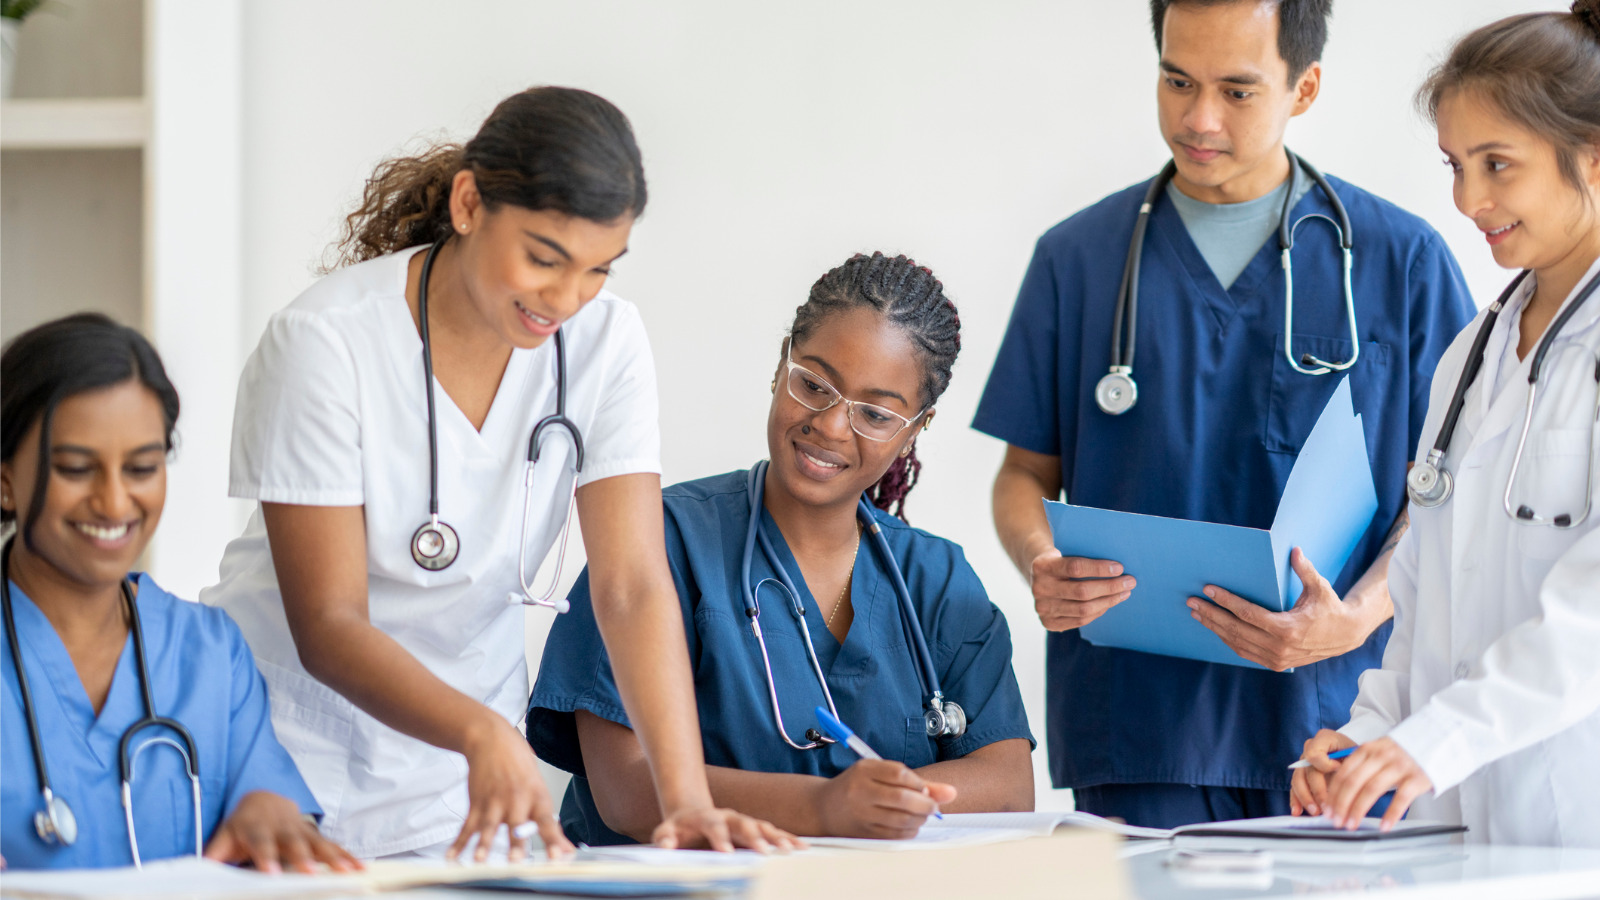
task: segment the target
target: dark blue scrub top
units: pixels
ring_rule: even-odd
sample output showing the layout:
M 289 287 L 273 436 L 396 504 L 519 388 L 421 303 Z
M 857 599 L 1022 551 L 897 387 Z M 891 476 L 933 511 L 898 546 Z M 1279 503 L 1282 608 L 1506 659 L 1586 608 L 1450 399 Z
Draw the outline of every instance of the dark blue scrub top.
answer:
M 880 754 L 914 768 L 962 756 L 1003 739 L 1032 739 L 1011 661 L 1012 651 L 1008 626 L 956 544 L 914 528 L 879 510 L 875 517 L 904 576 L 946 698 L 962 705 L 971 723 L 963 737 L 936 741 L 926 736 L 921 711 L 925 702 L 898 604 L 883 559 L 867 535 L 857 556 L 851 597 L 856 616 L 842 646 L 829 631 L 774 520 L 763 509 L 761 526 L 803 597 L 806 623 L 841 718 Z M 682 606 L 707 764 L 744 770 L 834 776 L 851 766 L 857 757 L 842 745 L 800 752 L 785 744 L 777 731 L 760 653 L 746 616 L 740 583 L 742 552 L 750 514 L 746 471 L 739 471 L 668 487 L 663 493 L 668 559 Z M 526 724 L 530 743 L 542 758 L 574 775 L 562 807 L 562 824 L 570 838 L 592 844 L 631 842 L 604 826 L 596 810 L 578 744 L 573 712 L 580 709 L 625 726 L 628 722 L 594 618 L 586 569 L 571 591 L 572 610 L 556 620 L 547 641 Z M 814 707 L 826 704 L 790 606 L 769 585 L 759 593 L 760 617 L 787 732 L 797 744 L 815 723 Z M 751 583 L 776 575 L 758 545 L 752 561 Z
M 97 717 L 63 642 L 41 610 L 13 583 L 11 593 L 19 642 L 53 791 L 71 805 L 80 833 L 72 847 L 45 844 L 33 830 L 33 814 L 43 807 L 9 642 L 0 638 L 0 695 L 0 849 L 8 866 L 16 869 L 132 866 L 132 856 L 120 797 L 119 742 L 126 728 L 145 715 L 131 632 L 122 650 L 105 703 Z M 137 601 L 156 715 L 175 719 L 189 730 L 198 748 L 203 838 L 207 841 L 245 795 L 258 789 L 274 792 L 294 801 L 303 813 L 322 813 L 272 727 L 266 686 L 239 628 L 223 610 L 177 599 L 145 575 L 138 575 Z M 132 787 L 132 804 L 141 856 L 144 862 L 193 854 L 195 833 L 191 787 L 180 755 L 168 746 L 152 746 L 137 756 Z M 134 749 L 155 738 L 176 736 L 160 727 L 140 731 Z
M 1066 498 L 1078 505 L 1268 529 L 1295 457 L 1341 376 L 1306 376 L 1291 369 L 1282 353 L 1286 287 L 1275 233 L 1226 292 L 1211 272 L 1171 203 L 1158 198 L 1148 225 L 1141 269 L 1135 372 L 1139 402 L 1120 418 L 1100 411 L 1092 391 L 1108 367 L 1117 293 L 1131 233 L 1148 181 L 1112 195 L 1052 228 L 1038 242 L 972 427 L 1018 447 L 1060 457 Z M 1345 723 L 1361 671 L 1378 666 L 1391 627 L 1385 624 L 1354 652 L 1284 674 L 1093 646 L 1071 631 L 1047 637 L 1047 733 L 1052 779 L 1057 788 L 1153 782 L 1287 790 L 1289 764 L 1315 730 Z M 1419 437 L 1436 360 L 1475 312 L 1458 267 L 1439 236 L 1422 220 L 1341 180 L 1329 178 L 1353 221 L 1354 295 L 1362 345 L 1359 361 L 1349 372 L 1355 409 L 1362 415 L 1380 507 L 1343 573 L 1324 572 L 1341 595 L 1369 568 L 1404 501 L 1404 475 Z M 1294 351 L 1342 361 L 1351 354 L 1334 229 L 1315 219 L 1299 228 L 1293 255 L 1295 287 Z M 1297 204 L 1293 216 L 1333 210 L 1315 187 Z

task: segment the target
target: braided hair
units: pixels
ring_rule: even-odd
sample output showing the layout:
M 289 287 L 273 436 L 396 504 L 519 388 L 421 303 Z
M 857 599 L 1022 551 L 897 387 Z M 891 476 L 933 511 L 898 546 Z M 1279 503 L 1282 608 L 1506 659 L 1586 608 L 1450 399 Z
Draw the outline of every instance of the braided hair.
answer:
M 806 302 L 798 307 L 790 332 L 793 343 L 806 339 L 827 317 L 860 307 L 873 310 L 901 329 L 920 354 L 923 370 L 920 392 L 922 408 L 932 407 L 948 386 L 960 347 L 960 320 L 954 304 L 946 297 L 942 284 L 929 269 L 904 256 L 888 257 L 879 251 L 870 255 L 858 254 L 822 276 L 812 287 Z M 918 479 L 922 466 L 913 447 L 906 457 L 896 457 L 881 479 L 867 493 L 875 506 L 904 520 L 904 499 Z

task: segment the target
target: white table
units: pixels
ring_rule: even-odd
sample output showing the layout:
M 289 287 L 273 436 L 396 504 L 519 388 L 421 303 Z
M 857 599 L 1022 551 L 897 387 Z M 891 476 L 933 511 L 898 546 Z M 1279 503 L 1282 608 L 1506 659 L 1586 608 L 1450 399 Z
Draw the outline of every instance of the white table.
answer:
M 1600 850 L 1565 850 L 1545 848 L 1468 845 L 1436 848 L 1439 854 L 1411 856 L 1410 861 L 1367 866 L 1345 865 L 1334 867 L 1278 866 L 1253 884 L 1248 874 L 1229 882 L 1215 880 L 1207 886 L 1204 880 L 1165 865 L 1166 852 L 1149 853 L 1126 860 L 1135 895 L 1142 900 L 1232 900 L 1312 895 L 1328 898 L 1379 896 L 1396 900 L 1489 900 L 1566 900 L 1570 898 L 1600 898 Z

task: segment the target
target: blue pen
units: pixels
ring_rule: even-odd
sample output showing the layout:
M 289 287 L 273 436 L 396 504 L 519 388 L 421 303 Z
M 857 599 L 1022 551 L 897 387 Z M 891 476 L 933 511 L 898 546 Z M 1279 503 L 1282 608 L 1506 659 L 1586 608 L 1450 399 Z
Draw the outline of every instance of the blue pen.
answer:
M 843 744 L 863 759 L 882 760 L 881 756 L 841 721 L 824 707 L 816 706 L 815 711 L 820 727 L 824 734 Z M 943 816 L 936 806 L 933 814 L 935 818 L 942 820 Z
M 1328 758 L 1334 760 L 1344 759 L 1353 753 L 1360 745 L 1353 746 L 1333 751 L 1328 754 Z M 1296 769 L 1307 768 L 1311 766 L 1310 761 L 1302 759 L 1293 763 L 1288 766 L 1289 769 Z

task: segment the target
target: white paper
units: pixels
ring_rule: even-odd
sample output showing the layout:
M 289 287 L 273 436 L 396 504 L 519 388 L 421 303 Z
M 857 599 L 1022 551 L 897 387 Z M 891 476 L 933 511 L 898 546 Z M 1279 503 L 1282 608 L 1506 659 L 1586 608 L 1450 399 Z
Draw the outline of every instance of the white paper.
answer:
M 1126 825 L 1084 812 L 1002 812 L 998 813 L 946 814 L 943 820 L 929 819 L 914 838 L 903 840 L 881 840 L 860 838 L 812 837 L 805 838 L 813 847 L 890 851 L 974 846 L 1050 835 L 1058 825 L 1093 828 L 1139 838 L 1169 838 L 1171 831 Z
M 193 857 L 181 857 L 147 863 L 142 870 L 131 867 L 61 870 L 5 871 L 0 877 L 4 893 L 11 896 L 61 898 L 113 898 L 180 897 L 263 898 L 317 896 L 364 893 L 359 877 L 340 875 L 267 874 Z

